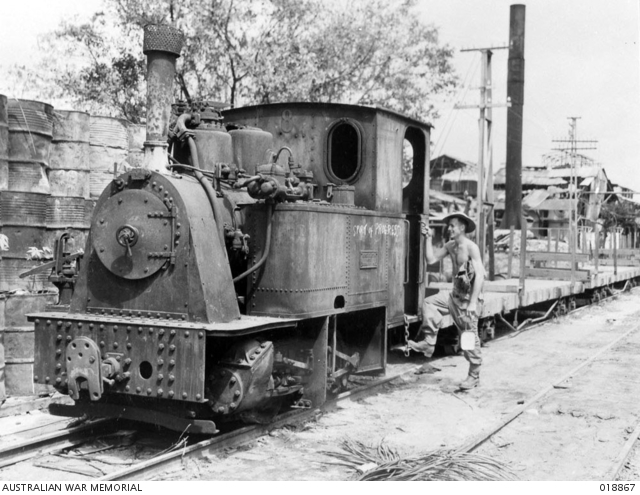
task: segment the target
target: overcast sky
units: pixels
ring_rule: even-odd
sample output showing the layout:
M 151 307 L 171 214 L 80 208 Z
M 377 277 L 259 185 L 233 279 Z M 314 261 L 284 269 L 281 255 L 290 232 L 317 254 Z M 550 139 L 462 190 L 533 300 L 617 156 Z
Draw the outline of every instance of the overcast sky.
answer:
M 541 156 L 555 146 L 552 139 L 565 139 L 568 135 L 568 116 L 578 116 L 578 139 L 598 139 L 598 150 L 584 152 L 603 164 L 611 180 L 640 191 L 640 99 L 639 0 L 529 0 L 522 2 L 526 6 L 525 53 L 525 87 L 523 163 L 533 165 L 542 163 Z M 440 28 L 441 40 L 456 49 L 455 66 L 462 80 L 467 76 L 471 83 L 463 102 L 472 104 L 478 101 L 479 53 L 459 53 L 460 48 L 506 45 L 509 37 L 509 6 L 515 1 L 501 0 L 419 0 L 421 15 Z M 37 56 L 37 35 L 53 30 L 63 18 L 78 15 L 86 17 L 101 6 L 101 0 L 22 0 L 18 2 L 3 2 L 2 28 L 0 32 L 0 71 L 13 63 L 28 63 Z M 455 101 L 442 102 L 440 119 L 436 120 L 433 136 L 435 154 L 447 153 L 471 161 L 477 161 L 478 137 L 478 110 L 452 110 Z M 494 109 L 494 163 L 497 170 L 504 162 L 506 151 L 506 109 Z M 493 59 L 494 102 L 504 102 L 506 98 L 506 71 L 508 50 L 495 51 Z

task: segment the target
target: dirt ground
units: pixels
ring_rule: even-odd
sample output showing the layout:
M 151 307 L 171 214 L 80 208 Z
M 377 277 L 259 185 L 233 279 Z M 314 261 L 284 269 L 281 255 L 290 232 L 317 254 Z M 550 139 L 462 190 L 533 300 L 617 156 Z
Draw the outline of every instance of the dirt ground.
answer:
M 518 334 L 507 334 L 483 348 L 484 362 L 480 387 L 467 393 L 457 392 L 457 383 L 466 376 L 467 364 L 462 356 L 443 357 L 432 362 L 442 371 L 428 375 L 407 375 L 392 382 L 374 396 L 342 403 L 337 411 L 329 413 L 297 429 L 280 429 L 246 447 L 228 450 L 225 454 L 198 461 L 188 461 L 183 471 L 167 474 L 166 479 L 233 480 L 349 480 L 357 475 L 350 468 L 330 464 L 333 460 L 322 452 L 336 450 L 346 437 L 370 444 L 384 441 L 405 456 L 423 453 L 439 448 L 453 448 L 498 422 L 522 403 L 593 355 L 601 348 L 637 325 L 640 314 L 640 288 L 630 293 L 625 293 L 561 319 Z M 514 421 L 476 450 L 508 464 L 521 480 L 605 480 L 620 450 L 640 419 L 640 381 L 637 374 L 640 369 L 640 333 L 638 329 L 530 407 Z M 638 450 L 621 477 L 639 478 Z M 399 357 L 393 359 L 388 372 L 393 374 L 414 365 Z
M 531 398 L 591 357 L 604 346 L 640 325 L 640 288 L 609 299 L 599 305 L 585 308 L 571 315 L 522 332 L 505 334 L 483 348 L 483 364 L 480 387 L 465 393 L 458 390 L 457 384 L 466 376 L 467 364 L 462 356 L 439 357 L 432 362 L 441 370 L 435 374 L 419 375 L 408 373 L 387 384 L 373 396 L 341 402 L 337 409 L 299 427 L 280 428 L 249 445 L 227 450 L 222 454 L 198 460 L 187 459 L 182 469 L 165 475 L 162 479 L 235 480 L 350 480 L 358 476 L 352 469 L 332 464 L 335 460 L 324 453 L 337 450 L 344 439 L 349 438 L 373 445 L 383 441 L 404 456 L 422 454 L 440 448 L 455 448 L 496 424 Z M 476 450 L 481 453 L 503 462 L 522 480 L 607 480 L 617 456 L 640 420 L 640 378 L 640 332 L 638 328 L 530 406 L 511 423 Z M 0 441 L 10 439 L 13 431 L 23 430 L 27 422 L 33 426 L 61 420 L 39 412 L 0 419 Z M 57 479 L 63 472 L 24 466 L 11 475 L 4 472 L 0 479 Z M 640 449 L 637 445 L 621 472 L 620 480 L 640 480 Z M 391 355 L 388 374 L 393 375 L 413 369 L 421 361 L 415 356 L 407 360 L 401 355 Z

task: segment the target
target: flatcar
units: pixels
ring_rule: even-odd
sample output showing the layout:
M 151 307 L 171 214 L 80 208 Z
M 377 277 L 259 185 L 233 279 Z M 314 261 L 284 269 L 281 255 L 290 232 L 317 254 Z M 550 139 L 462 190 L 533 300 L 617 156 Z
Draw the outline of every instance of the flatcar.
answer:
M 329 393 L 343 387 L 349 375 L 385 372 L 388 333 L 419 320 L 426 286 L 420 223 L 428 220 L 430 125 L 383 108 L 324 103 L 281 103 L 223 110 L 204 100 L 173 104 L 173 124 L 161 137 L 169 147 L 160 170 L 135 168 L 112 180 L 97 202 L 84 253 L 75 270 L 59 268 L 54 280 L 61 289 L 60 305 L 47 312 L 30 315 L 36 334 L 35 382 L 51 385 L 74 400 L 74 405 L 57 408 L 56 414 L 129 418 L 192 433 L 214 434 L 222 423 L 234 421 L 266 422 L 284 408 L 305 408 L 321 406 Z M 403 185 L 403 147 L 412 146 L 411 180 Z

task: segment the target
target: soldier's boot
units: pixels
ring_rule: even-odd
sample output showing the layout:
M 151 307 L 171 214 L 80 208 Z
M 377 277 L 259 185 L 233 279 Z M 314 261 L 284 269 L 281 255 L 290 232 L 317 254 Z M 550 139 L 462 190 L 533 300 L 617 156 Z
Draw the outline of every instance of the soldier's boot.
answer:
M 409 349 L 414 351 L 424 353 L 425 357 L 429 358 L 434 354 L 435 346 L 429 344 L 424 340 L 417 342 L 411 340 L 407 340 L 407 345 Z
M 408 348 L 417 352 L 422 352 L 427 359 L 431 358 L 435 350 L 435 346 L 429 344 L 424 340 L 417 342 L 410 340 L 408 340 L 407 344 Z M 413 374 L 429 374 L 434 373 L 441 370 L 427 362 L 419 368 Z
M 479 375 L 479 370 L 480 366 L 476 365 L 470 364 L 468 376 L 458 387 L 462 390 L 470 390 L 478 386 L 480 382 Z

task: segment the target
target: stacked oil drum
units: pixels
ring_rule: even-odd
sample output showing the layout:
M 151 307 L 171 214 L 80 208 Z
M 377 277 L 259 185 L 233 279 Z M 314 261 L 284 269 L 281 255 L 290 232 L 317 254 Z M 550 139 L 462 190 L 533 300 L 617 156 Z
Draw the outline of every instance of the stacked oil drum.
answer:
M 97 199 L 108 184 L 113 180 L 114 176 L 123 172 L 126 166 L 129 144 L 129 140 L 127 132 L 128 123 L 126 120 L 100 116 L 91 116 L 90 121 L 90 197 Z
M 69 249 L 73 252 L 84 248 L 90 220 L 86 215 L 87 203 L 90 197 L 89 128 L 90 117 L 88 113 L 75 111 L 55 111 L 49 176 L 51 193 L 48 203 L 46 224 L 47 228 L 43 244 L 53 250 L 56 242 L 62 232 L 67 231 L 71 234 Z
M 0 94 L 0 405 L 3 401 L 5 382 L 7 395 L 18 396 L 44 392 L 34 387 L 32 376 L 33 362 L 33 326 L 26 321 L 25 314 L 44 310 L 47 304 L 55 303 L 54 287 L 48 283 L 49 269 L 20 279 L 21 274 L 49 260 L 55 253 L 55 243 L 63 231 L 71 232 L 70 252 L 84 249 L 96 200 L 115 175 L 142 164 L 145 127 L 129 125 L 128 121 L 107 117 L 91 116 L 86 112 L 57 110 L 44 102 L 10 99 Z
M 47 206 L 50 193 L 50 186 L 47 174 L 48 170 L 53 128 L 53 107 L 48 104 L 36 101 L 9 99 L 6 106 L 7 126 L 7 172 L 6 188 L 0 192 L 0 204 L 2 232 L 8 242 L 1 253 L 2 257 L 0 264 L 0 291 L 16 289 L 41 290 L 47 286 L 47 274 L 43 273 L 24 279 L 19 279 L 19 274 L 33 267 L 37 263 L 28 258 L 40 256 L 28 250 L 34 247 L 41 249 L 46 227 Z
M 22 278 L 18 276 L 47 260 L 54 254 L 56 240 L 63 231 L 71 232 L 71 252 L 84 248 L 93 210 L 97 199 L 115 175 L 142 164 L 145 125 L 130 125 L 126 120 L 100 116 L 91 116 L 86 112 L 55 110 L 48 104 L 36 101 L 10 99 L 0 94 L 0 235 L 0 293 L 21 289 L 30 292 L 53 288 L 48 282 L 48 271 Z

